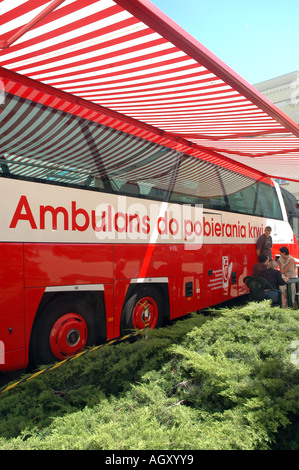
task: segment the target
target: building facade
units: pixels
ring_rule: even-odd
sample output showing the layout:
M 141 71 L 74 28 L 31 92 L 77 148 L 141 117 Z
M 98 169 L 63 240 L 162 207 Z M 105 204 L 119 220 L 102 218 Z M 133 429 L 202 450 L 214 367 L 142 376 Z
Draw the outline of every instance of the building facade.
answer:
M 299 125 L 299 71 L 295 71 L 290 73 L 274 78 L 255 84 L 254 87 L 273 103 L 282 111 Z M 295 196 L 299 201 L 299 183 L 290 182 L 281 180 L 277 180 L 282 186 L 295 195 Z

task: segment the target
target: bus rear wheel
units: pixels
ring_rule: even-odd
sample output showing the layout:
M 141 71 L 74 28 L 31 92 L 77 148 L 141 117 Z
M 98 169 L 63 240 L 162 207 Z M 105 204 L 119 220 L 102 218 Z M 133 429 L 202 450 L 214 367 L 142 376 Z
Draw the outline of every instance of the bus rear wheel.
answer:
M 144 286 L 133 293 L 126 303 L 123 311 L 121 323 L 121 332 L 126 333 L 132 330 L 140 330 L 146 327 L 152 329 L 160 326 L 163 324 L 165 309 L 162 297 L 158 289 L 150 286 Z
M 73 356 L 87 346 L 95 345 L 96 337 L 96 329 L 93 312 L 87 303 L 81 299 L 72 297 L 58 299 L 48 304 L 37 321 L 32 333 L 30 349 L 30 362 L 34 364 L 47 364 Z

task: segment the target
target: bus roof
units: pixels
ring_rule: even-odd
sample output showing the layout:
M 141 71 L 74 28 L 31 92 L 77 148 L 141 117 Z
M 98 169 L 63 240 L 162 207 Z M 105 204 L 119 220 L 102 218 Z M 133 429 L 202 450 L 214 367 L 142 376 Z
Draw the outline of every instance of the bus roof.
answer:
M 3 0 L 1 4 L 2 15 L 1 19 L 0 52 L 1 61 L 0 78 L 3 90 L 79 115 L 78 107 L 84 117 L 199 157 L 204 153 L 232 165 L 248 166 L 268 176 L 299 181 L 299 126 L 226 65 L 147 0 L 29 0 Z

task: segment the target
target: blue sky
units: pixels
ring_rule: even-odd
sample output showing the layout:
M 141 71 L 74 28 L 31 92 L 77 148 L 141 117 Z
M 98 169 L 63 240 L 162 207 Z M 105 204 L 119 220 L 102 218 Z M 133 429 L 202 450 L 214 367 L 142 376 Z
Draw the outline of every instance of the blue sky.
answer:
M 151 0 L 151 2 L 200 42 L 248 82 L 253 84 L 295 71 L 299 69 L 299 0 L 293 0 L 236 0 Z

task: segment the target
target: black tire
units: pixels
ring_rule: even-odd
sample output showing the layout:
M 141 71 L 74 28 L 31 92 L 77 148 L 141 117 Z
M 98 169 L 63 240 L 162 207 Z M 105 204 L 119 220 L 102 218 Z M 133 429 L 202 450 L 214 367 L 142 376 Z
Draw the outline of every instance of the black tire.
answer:
M 146 327 L 152 329 L 163 325 L 165 314 L 165 304 L 159 291 L 156 287 L 150 286 L 142 286 L 133 292 L 127 301 L 122 312 L 121 325 L 121 334 L 126 334 L 133 330 L 140 330 Z
M 96 324 L 94 316 L 90 306 L 83 300 L 74 296 L 67 296 L 58 298 L 47 305 L 39 317 L 33 328 L 30 343 L 30 363 L 35 365 L 40 364 L 47 364 L 62 360 L 69 356 L 76 354 L 85 347 L 95 345 L 96 337 Z

